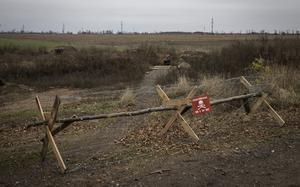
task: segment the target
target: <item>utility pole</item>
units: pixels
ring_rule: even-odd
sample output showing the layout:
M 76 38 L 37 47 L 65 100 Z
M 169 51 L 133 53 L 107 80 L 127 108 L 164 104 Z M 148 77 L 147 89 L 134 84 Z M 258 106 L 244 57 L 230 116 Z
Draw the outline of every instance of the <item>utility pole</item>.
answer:
M 212 16 L 211 21 L 211 33 L 214 34 L 214 20 Z
M 123 21 L 121 21 L 121 33 L 123 33 Z
M 25 27 L 23 23 L 21 33 L 24 33 L 25 31 Z
M 65 24 L 63 22 L 62 31 L 63 35 L 65 32 Z

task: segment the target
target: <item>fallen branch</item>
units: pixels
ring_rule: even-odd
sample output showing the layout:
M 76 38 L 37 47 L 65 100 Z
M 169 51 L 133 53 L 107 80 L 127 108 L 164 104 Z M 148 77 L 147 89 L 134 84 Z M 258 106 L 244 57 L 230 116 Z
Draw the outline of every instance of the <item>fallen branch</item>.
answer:
M 121 117 L 132 116 L 141 115 L 149 113 L 165 111 L 176 110 L 178 109 L 178 106 L 158 106 L 160 107 L 156 107 L 139 110 L 135 111 L 127 112 L 123 112 L 106 114 L 102 114 L 90 116 L 85 116 L 61 119 L 56 120 L 56 123 L 61 123 L 66 124 L 79 121 L 83 121 L 101 119 L 108 118 Z M 211 105 L 215 105 L 233 101 L 240 100 L 248 98 L 257 97 L 261 97 L 262 95 L 260 92 L 258 93 L 254 93 L 236 96 L 223 99 L 214 100 L 210 102 Z M 28 125 L 27 128 L 39 126 L 46 124 L 47 124 L 47 121 L 40 121 Z M 191 104 L 187 104 L 186 106 L 185 104 L 186 109 L 190 109 L 192 106 Z

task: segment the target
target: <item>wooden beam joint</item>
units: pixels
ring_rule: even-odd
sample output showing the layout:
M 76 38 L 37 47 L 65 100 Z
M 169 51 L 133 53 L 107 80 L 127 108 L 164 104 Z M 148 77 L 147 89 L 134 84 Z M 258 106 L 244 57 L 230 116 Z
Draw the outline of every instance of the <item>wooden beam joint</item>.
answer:
M 199 141 L 199 138 L 198 137 L 186 121 L 181 114 L 187 111 L 186 106 L 191 100 L 192 98 L 196 93 L 196 87 L 193 88 L 190 92 L 186 98 L 182 99 L 170 99 L 167 95 L 161 88 L 158 84 L 156 87 L 156 91 L 157 90 L 159 96 L 162 98 L 163 102 L 164 105 L 169 106 L 177 106 L 178 108 L 174 114 L 171 117 L 163 129 L 160 134 L 161 135 L 165 134 L 169 128 L 173 125 L 176 120 L 180 120 L 179 121 L 183 128 L 185 132 L 189 133 L 188 134 L 193 140 L 198 141 Z

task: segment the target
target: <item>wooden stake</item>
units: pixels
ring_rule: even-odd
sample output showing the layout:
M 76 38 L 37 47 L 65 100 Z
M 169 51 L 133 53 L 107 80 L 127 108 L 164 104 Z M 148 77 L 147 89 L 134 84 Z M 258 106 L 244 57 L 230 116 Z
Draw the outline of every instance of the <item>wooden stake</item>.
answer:
M 248 90 L 249 91 L 250 90 L 252 86 L 250 82 L 243 76 L 240 77 L 240 81 Z
M 250 109 L 250 113 L 255 113 L 257 110 L 261 105 L 263 103 L 267 96 L 267 94 L 263 94 L 262 97 L 258 98 L 256 102 L 252 105 Z
M 49 141 L 50 145 L 51 146 L 56 158 L 61 169 L 62 173 L 65 173 L 66 169 L 66 167 L 64 162 L 59 151 L 52 135 L 49 126 L 49 124 L 47 124 L 46 126 L 45 124 L 45 129 L 47 138 L 46 138 L 48 143 Z M 39 100 L 38 96 L 36 96 L 36 100 L 38 108 L 40 112 L 41 116 L 43 120 L 46 120 L 42 107 Z M 48 144 L 47 142 L 47 146 L 44 141 L 43 148 L 43 150 L 48 149 Z M 54 113 L 53 113 L 53 116 L 56 116 L 57 114 L 57 111 L 54 111 L 54 108 L 53 108 Z M 48 121 L 53 121 L 53 123 L 54 123 L 56 119 L 52 119 Z M 57 104 L 54 104 L 54 106 L 58 105 Z M 59 107 L 55 107 L 57 110 L 58 108 Z M 59 105 L 60 102 L 58 102 L 58 104 Z M 54 115 L 55 112 L 56 113 L 56 115 Z M 59 101 L 59 98 L 58 99 Z
M 271 107 L 269 103 L 265 100 L 264 101 L 264 102 L 268 107 L 270 111 L 272 116 L 276 119 L 278 123 L 282 126 L 286 123 L 285 122 L 279 114 L 275 111 L 273 107 Z
M 183 128 L 195 141 L 199 141 L 199 137 L 197 136 L 193 130 L 182 116 L 181 114 L 177 113 L 177 120 L 178 118 Z
M 170 100 L 166 93 L 164 92 L 160 86 L 161 85 L 157 85 L 156 88 L 157 92 L 164 102 L 165 101 L 169 101 Z
M 242 102 L 244 107 L 244 111 L 245 109 L 246 114 L 249 114 L 251 109 L 250 110 L 249 99 L 247 98 L 243 99 Z
M 266 99 L 267 95 L 268 94 L 263 93 L 262 97 L 257 100 L 257 101 L 251 108 L 252 111 L 249 111 L 252 113 L 256 111 L 262 103 L 265 103 L 268 108 L 270 111 L 274 119 L 282 126 L 286 123 L 285 122 L 282 118 L 268 102 Z M 251 83 L 243 76 L 240 78 L 240 82 L 250 91 L 251 88 L 253 87 Z

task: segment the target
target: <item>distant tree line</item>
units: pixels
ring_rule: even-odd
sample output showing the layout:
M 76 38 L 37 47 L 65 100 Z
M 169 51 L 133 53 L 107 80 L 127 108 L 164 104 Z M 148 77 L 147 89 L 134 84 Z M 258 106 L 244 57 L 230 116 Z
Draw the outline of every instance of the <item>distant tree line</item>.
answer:
M 115 32 L 112 30 L 95 31 L 87 30 L 83 30 L 76 32 L 78 33 L 69 31 L 64 33 L 50 30 L 48 31 L 39 31 L 41 32 L 34 31 L 30 31 L 18 30 L 14 29 L 10 31 L 0 31 L 1 34 L 70 34 L 68 35 L 72 34 L 93 35 L 115 35 L 128 34 L 126 35 L 135 34 L 193 34 L 214 35 L 234 35 L 239 34 L 244 35 L 242 34 L 249 35 L 262 35 L 260 34 L 267 35 L 300 35 L 300 31 L 298 30 L 289 30 L 283 31 L 279 30 L 275 30 L 272 32 L 268 32 L 264 30 L 259 31 L 249 30 L 245 31 L 247 32 L 219 32 L 217 31 L 213 33 L 209 32 L 198 31 L 192 32 L 176 31 L 156 32 L 121 32 L 119 31 Z

